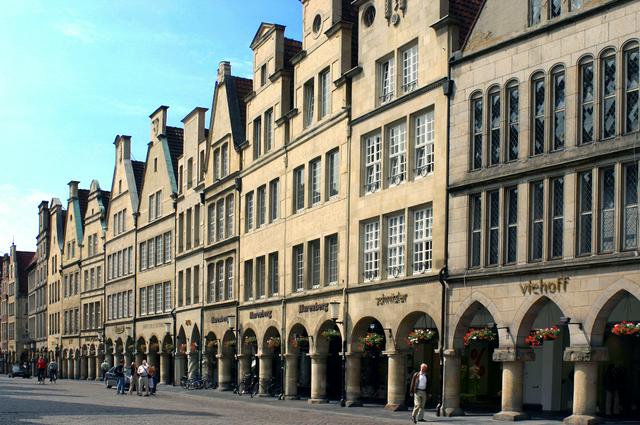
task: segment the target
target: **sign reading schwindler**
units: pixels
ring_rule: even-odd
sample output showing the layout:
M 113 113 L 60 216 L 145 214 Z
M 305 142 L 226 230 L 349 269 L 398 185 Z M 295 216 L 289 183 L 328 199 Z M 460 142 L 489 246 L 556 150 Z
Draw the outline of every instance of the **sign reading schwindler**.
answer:
M 527 283 L 521 283 L 520 285 L 523 295 L 532 294 L 534 295 L 553 294 L 557 292 L 567 292 L 567 286 L 570 280 L 570 277 L 560 277 L 553 281 L 544 281 L 540 278 L 539 282 L 530 281 Z
M 397 294 L 388 295 L 382 294 L 382 296 L 376 298 L 377 306 L 380 306 L 388 304 L 398 304 L 407 302 L 408 294 L 402 294 L 398 292 Z
M 250 312 L 250 319 L 268 318 L 271 319 L 272 317 L 272 310 L 261 310 L 263 311 L 255 312 Z
M 319 311 L 328 312 L 328 309 L 329 303 L 316 303 L 312 305 L 299 304 L 299 313 L 317 312 Z

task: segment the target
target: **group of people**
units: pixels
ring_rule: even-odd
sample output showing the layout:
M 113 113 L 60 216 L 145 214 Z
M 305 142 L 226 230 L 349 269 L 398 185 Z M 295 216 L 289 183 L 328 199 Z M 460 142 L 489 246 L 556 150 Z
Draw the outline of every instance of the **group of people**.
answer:
M 128 394 L 133 394 L 134 390 L 139 396 L 142 396 L 144 391 L 144 396 L 156 395 L 157 374 L 154 366 L 149 365 L 146 360 L 143 360 L 141 364 L 137 366 L 133 361 L 130 366 L 131 374 L 131 379 Z M 114 372 L 117 380 L 117 394 L 126 394 L 125 389 L 125 363 L 122 359 L 116 367 Z
M 57 379 L 58 366 L 55 360 L 48 361 L 41 355 L 36 362 L 36 371 L 38 380 L 38 384 L 45 384 L 45 380 L 48 375 L 50 382 L 55 382 Z

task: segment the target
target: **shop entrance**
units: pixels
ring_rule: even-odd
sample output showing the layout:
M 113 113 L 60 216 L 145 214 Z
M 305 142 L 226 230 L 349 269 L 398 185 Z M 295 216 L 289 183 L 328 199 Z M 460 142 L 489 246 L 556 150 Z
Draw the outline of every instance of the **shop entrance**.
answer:
M 296 356 L 290 363 L 287 363 L 287 370 L 291 367 L 296 367 L 294 372 L 297 377 L 297 389 L 296 396 L 302 398 L 309 398 L 311 393 L 311 361 L 309 357 L 310 345 L 310 340 L 306 329 L 302 324 L 295 324 L 292 328 L 290 332 L 288 352 Z
M 354 344 L 362 353 L 360 373 L 360 378 L 361 400 L 364 403 L 379 404 L 386 404 L 387 396 L 388 363 L 387 358 L 383 353 L 386 347 L 386 338 L 384 330 L 381 324 L 378 320 L 371 318 L 366 319 L 362 319 L 354 329 L 362 329 L 357 333 L 354 332 Z M 368 325 L 362 322 L 367 321 Z
M 333 321 L 327 321 L 321 326 L 316 339 L 316 343 L 315 348 L 318 353 L 327 354 L 326 361 L 326 395 L 329 400 L 340 400 L 342 396 L 342 385 L 343 375 L 341 354 L 343 349 L 343 341 L 340 330 Z

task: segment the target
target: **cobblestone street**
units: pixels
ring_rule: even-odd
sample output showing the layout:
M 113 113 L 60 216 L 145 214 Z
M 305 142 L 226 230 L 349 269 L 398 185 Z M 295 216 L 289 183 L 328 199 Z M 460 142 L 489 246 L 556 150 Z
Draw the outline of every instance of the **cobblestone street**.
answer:
M 333 404 L 327 405 L 309 405 L 304 401 L 282 401 L 270 399 L 239 397 L 229 393 L 219 393 L 211 390 L 185 391 L 179 388 L 161 386 L 156 397 L 118 396 L 114 389 L 105 389 L 103 383 L 59 380 L 56 384 L 37 385 L 36 379 L 9 379 L 3 376 L 0 380 L 0 424 L 89 424 L 93 425 L 122 423 L 179 425 L 206 424 L 277 424 L 281 425 L 294 424 L 334 424 L 339 425 L 356 423 L 360 425 L 405 423 L 410 425 L 409 412 L 388 412 L 379 407 L 369 407 L 342 409 Z M 476 416 L 460 418 L 437 418 L 430 412 L 426 418 L 430 422 L 466 423 L 471 424 L 494 422 L 489 416 Z M 526 424 L 558 424 L 560 421 L 536 420 Z

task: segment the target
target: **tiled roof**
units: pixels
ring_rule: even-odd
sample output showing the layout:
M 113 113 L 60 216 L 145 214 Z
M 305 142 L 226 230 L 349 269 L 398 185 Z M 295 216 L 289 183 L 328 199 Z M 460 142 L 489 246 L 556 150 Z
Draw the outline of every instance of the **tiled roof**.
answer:
M 78 189 L 78 197 L 80 209 L 80 217 L 76 217 L 81 220 L 85 217 L 88 201 L 90 191 L 86 189 Z
M 172 167 L 173 165 L 174 176 L 178 177 L 178 158 L 182 155 L 183 151 L 183 130 L 182 128 L 167 126 L 166 131 L 167 140 L 171 157 Z
M 242 129 L 246 129 L 246 104 L 244 100 L 253 90 L 253 80 L 239 77 L 233 77 L 237 95 L 240 119 Z
M 144 175 L 145 161 L 138 161 L 132 160 L 131 162 L 135 181 L 136 189 L 138 195 L 141 193 L 143 180 L 144 180 Z
M 291 68 L 291 58 L 293 57 L 302 50 L 302 42 L 288 38 L 284 38 L 284 63 L 285 68 Z
M 485 0 L 450 0 L 450 14 L 460 21 L 460 44 L 463 45 L 475 21 L 477 15 L 483 5 Z
M 28 277 L 27 270 L 32 261 L 35 261 L 35 253 L 27 251 L 16 251 L 18 272 L 18 277 L 19 281 L 18 292 L 23 295 L 26 295 L 28 290 Z
M 101 193 L 101 198 L 102 204 L 104 208 L 105 212 L 108 211 L 109 201 L 110 203 L 111 192 L 102 190 Z

